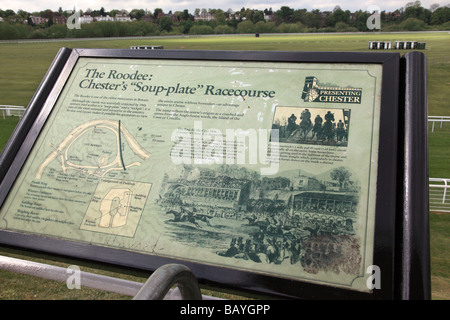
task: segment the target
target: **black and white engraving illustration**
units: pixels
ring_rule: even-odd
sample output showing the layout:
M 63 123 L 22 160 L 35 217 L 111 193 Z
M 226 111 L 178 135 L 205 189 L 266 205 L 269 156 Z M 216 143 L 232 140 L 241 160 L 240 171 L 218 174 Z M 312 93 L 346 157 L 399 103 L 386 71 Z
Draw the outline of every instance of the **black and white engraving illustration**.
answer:
M 360 242 L 355 232 L 360 189 L 358 181 L 353 181 L 351 169 L 343 167 L 338 167 L 314 176 L 300 170 L 285 171 L 274 177 L 261 176 L 256 172 L 241 167 L 221 165 L 217 168 L 188 166 L 179 166 L 178 171 L 165 175 L 158 204 L 166 216 L 165 224 L 173 240 L 231 259 L 242 259 L 264 264 L 283 265 L 299 265 L 307 273 L 314 274 L 320 271 L 330 271 L 336 273 L 357 274 L 361 265 Z

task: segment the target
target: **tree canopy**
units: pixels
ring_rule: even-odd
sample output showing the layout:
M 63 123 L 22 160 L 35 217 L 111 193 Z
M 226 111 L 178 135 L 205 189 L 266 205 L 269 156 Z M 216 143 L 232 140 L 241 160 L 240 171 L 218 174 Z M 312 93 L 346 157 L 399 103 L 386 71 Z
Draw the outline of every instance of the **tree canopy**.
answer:
M 127 36 L 139 36 L 168 34 L 255 33 L 337 32 L 347 32 L 370 31 L 367 27 L 367 20 L 374 13 L 360 10 L 353 12 L 343 9 L 338 5 L 331 11 L 297 9 L 282 5 L 278 10 L 267 8 L 263 10 L 252 9 L 243 7 L 238 11 L 230 10 L 197 8 L 192 14 L 187 10 L 166 13 L 162 8 L 156 8 L 152 11 L 136 8 L 128 12 L 116 9 L 106 12 L 103 7 L 97 10 L 88 9 L 80 14 L 89 16 L 93 18 L 94 23 L 83 23 L 81 29 L 63 30 L 63 23 L 55 17 L 63 17 L 67 18 L 74 13 L 70 11 L 63 11 L 61 7 L 56 12 L 49 9 L 30 13 L 23 10 L 14 11 L 10 9 L 0 10 L 0 39 L 36 38 L 75 37 L 100 37 L 116 35 Z M 424 8 L 420 1 L 406 3 L 405 6 L 392 12 L 381 11 L 381 31 L 418 30 L 450 30 L 450 6 L 441 7 L 437 4 L 431 5 L 429 9 Z M 118 14 L 129 17 L 129 22 L 111 21 L 103 21 L 106 16 L 112 21 Z M 44 18 L 37 21 L 36 17 Z

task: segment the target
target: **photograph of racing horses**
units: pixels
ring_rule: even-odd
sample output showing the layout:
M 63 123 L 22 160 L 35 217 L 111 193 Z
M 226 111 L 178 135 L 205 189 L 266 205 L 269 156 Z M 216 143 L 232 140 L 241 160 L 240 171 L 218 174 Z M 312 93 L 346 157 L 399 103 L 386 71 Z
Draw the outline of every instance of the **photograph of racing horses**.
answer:
M 279 142 L 288 143 L 326 145 L 343 146 L 347 146 L 348 140 L 350 120 L 350 109 L 312 108 L 288 107 L 277 107 L 275 112 L 272 129 L 279 129 Z

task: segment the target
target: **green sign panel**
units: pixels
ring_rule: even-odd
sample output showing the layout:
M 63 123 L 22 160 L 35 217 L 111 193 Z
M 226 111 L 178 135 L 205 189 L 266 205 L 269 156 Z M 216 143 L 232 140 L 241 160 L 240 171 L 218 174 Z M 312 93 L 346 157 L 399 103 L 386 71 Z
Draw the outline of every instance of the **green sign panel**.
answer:
M 0 211 L 0 229 L 27 233 L 163 257 L 171 258 L 359 291 L 369 292 L 367 268 L 374 264 L 374 230 L 379 140 L 382 64 L 318 63 L 152 59 L 111 59 L 80 57 L 72 70 Z

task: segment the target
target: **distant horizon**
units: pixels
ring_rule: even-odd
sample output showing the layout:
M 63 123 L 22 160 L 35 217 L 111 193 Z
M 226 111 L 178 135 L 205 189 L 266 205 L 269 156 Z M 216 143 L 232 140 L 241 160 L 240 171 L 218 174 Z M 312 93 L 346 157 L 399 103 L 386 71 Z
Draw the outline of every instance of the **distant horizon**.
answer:
M 398 0 L 386 1 L 378 1 L 368 0 L 361 2 L 357 2 L 346 0 L 341 0 L 334 3 L 327 0 L 323 0 L 315 1 L 313 5 L 309 4 L 301 5 L 297 1 L 289 0 L 283 1 L 275 0 L 274 3 L 259 2 L 258 0 L 249 0 L 244 3 L 238 1 L 232 0 L 226 2 L 220 1 L 213 2 L 202 0 L 185 1 L 157 0 L 151 3 L 152 7 L 146 6 L 141 1 L 135 0 L 130 0 L 125 3 L 120 2 L 116 0 L 89 1 L 85 0 L 75 1 L 71 4 L 65 3 L 63 7 L 59 2 L 52 0 L 43 0 L 38 2 L 27 0 L 20 0 L 12 2 L 8 1 L 0 0 L 0 11 L 12 10 L 17 13 L 18 9 L 30 13 L 48 10 L 58 11 L 60 7 L 63 11 L 80 10 L 84 12 L 89 10 L 96 11 L 102 8 L 107 12 L 114 10 L 125 10 L 129 12 L 135 9 L 142 9 L 153 13 L 156 8 L 162 9 L 164 13 L 182 11 L 187 9 L 189 13 L 194 13 L 196 9 L 219 9 L 225 12 L 231 9 L 235 12 L 239 11 L 243 8 L 263 11 L 270 8 L 274 12 L 285 6 L 295 10 L 304 9 L 311 11 L 315 10 L 326 11 L 332 11 L 337 5 L 344 11 L 348 10 L 352 12 L 361 10 L 364 11 L 373 11 L 373 6 L 377 7 L 382 11 L 391 12 L 403 8 L 408 4 L 412 4 L 417 1 Z M 429 10 L 431 5 L 436 4 L 440 7 L 444 7 L 450 5 L 444 1 L 427 0 L 423 1 L 419 1 L 422 7 Z

